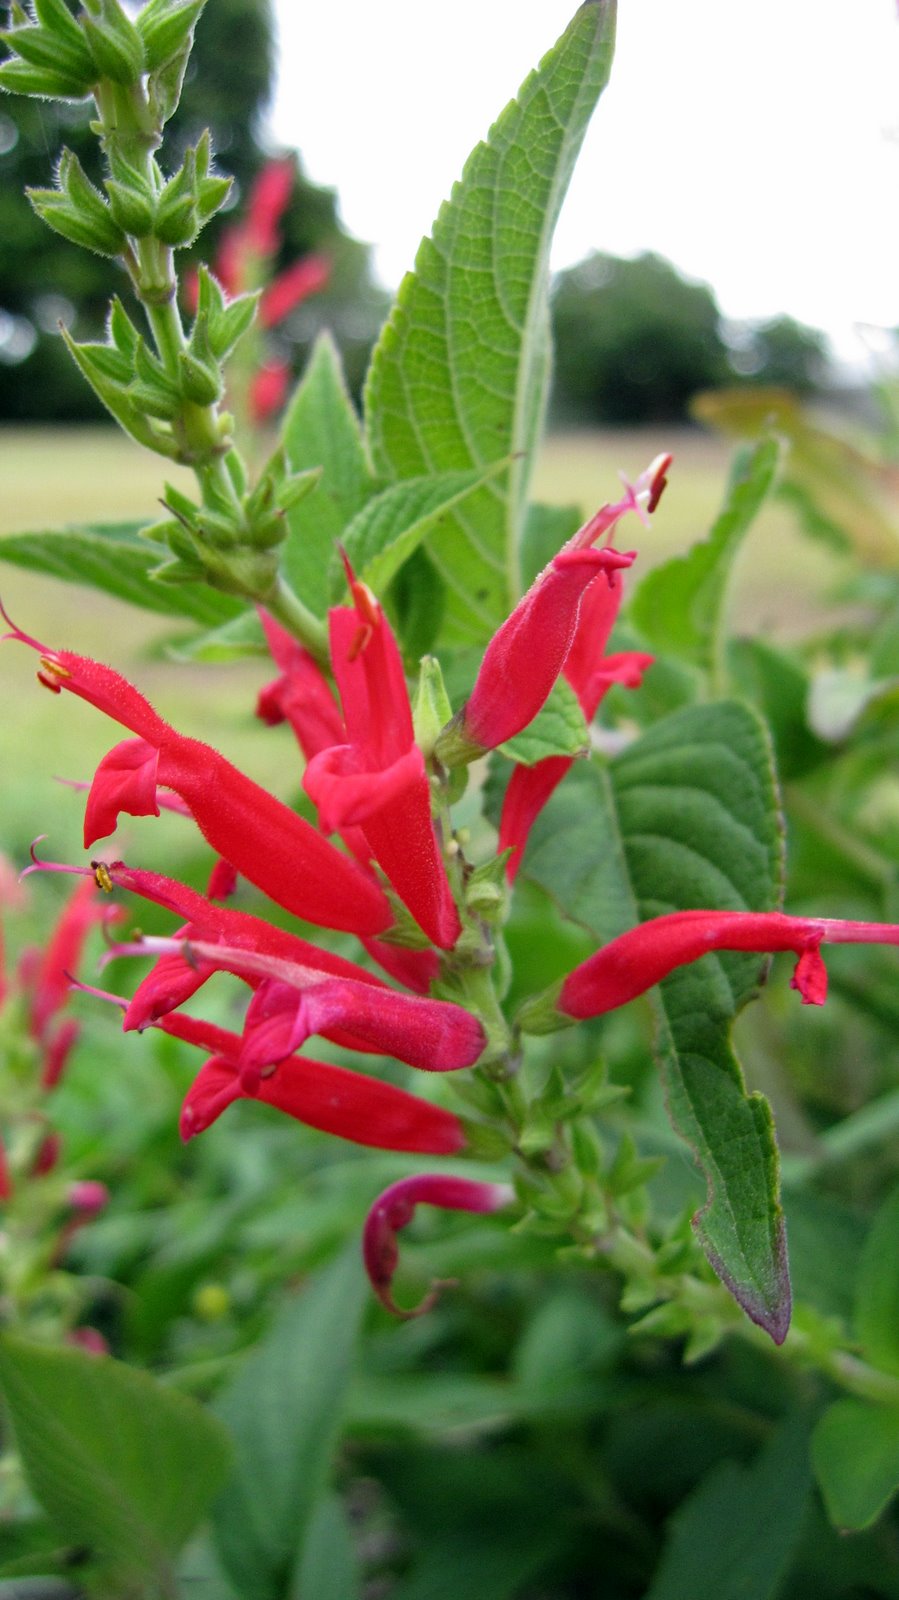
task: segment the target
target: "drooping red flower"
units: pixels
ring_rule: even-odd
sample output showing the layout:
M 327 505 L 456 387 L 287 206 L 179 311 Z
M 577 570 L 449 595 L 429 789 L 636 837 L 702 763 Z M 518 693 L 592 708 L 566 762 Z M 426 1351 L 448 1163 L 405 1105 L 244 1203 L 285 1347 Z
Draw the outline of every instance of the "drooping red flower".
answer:
M 114 831 L 121 810 L 133 815 L 158 815 L 157 786 L 172 789 L 184 801 L 205 839 L 240 873 L 288 911 L 321 925 L 373 936 L 384 932 L 393 921 L 389 903 L 373 878 L 321 836 L 315 828 L 241 772 L 210 746 L 179 733 L 161 718 L 137 690 L 112 669 L 67 650 L 52 652 L 12 625 L 11 637 L 34 648 L 42 655 L 38 678 L 55 693 L 65 690 L 83 698 L 138 736 L 116 745 L 100 763 L 91 786 L 85 816 L 85 847 Z
M 489 643 L 470 697 L 438 741 L 438 754 L 450 763 L 499 746 L 527 726 L 543 706 L 564 667 L 573 644 L 583 597 L 593 583 L 611 583 L 614 574 L 634 562 L 635 552 L 622 553 L 611 547 L 595 549 L 596 540 L 612 532 L 623 514 L 633 510 L 645 518 L 655 508 L 664 488 L 671 456 L 659 456 L 620 501 L 602 507 L 565 545 L 538 577 Z
M 347 743 L 325 747 L 309 761 L 303 784 L 316 805 L 324 828 L 329 831 L 360 826 L 373 856 L 421 928 L 438 948 L 451 949 L 462 929 L 431 815 L 430 787 L 421 749 L 415 744 L 410 703 L 399 648 L 380 605 L 364 584 L 358 582 L 347 566 L 353 606 L 333 608 L 329 615 L 332 662 L 342 701 Z
M 820 948 L 823 943 L 870 943 L 899 945 L 899 925 L 789 915 L 778 912 L 756 912 L 691 910 L 659 916 L 635 927 L 599 949 L 549 992 L 524 1005 L 519 1020 L 528 1031 L 537 1031 L 602 1014 L 623 1005 L 652 987 L 678 968 L 716 950 L 764 954 L 791 951 L 798 957 L 792 983 L 806 1004 L 824 1004 L 828 979 Z
M 331 272 L 331 263 L 328 257 L 319 253 L 309 253 L 277 276 L 263 291 L 259 306 L 259 324 L 265 330 L 281 322 L 303 301 L 327 287 Z
M 510 1186 L 482 1182 L 445 1175 L 422 1174 L 401 1179 L 381 1194 L 370 1209 L 363 1232 L 363 1260 L 373 1289 L 387 1310 L 402 1318 L 417 1317 L 432 1307 L 442 1284 L 434 1283 L 425 1298 L 414 1308 L 402 1309 L 394 1302 L 391 1287 L 398 1260 L 397 1233 L 411 1222 L 418 1204 L 424 1203 L 446 1209 L 490 1214 L 514 1200 L 514 1191 Z
M 276 360 L 267 362 L 254 373 L 250 381 L 248 398 L 252 420 L 258 426 L 280 411 L 286 400 L 290 383 L 291 369 L 285 361 Z

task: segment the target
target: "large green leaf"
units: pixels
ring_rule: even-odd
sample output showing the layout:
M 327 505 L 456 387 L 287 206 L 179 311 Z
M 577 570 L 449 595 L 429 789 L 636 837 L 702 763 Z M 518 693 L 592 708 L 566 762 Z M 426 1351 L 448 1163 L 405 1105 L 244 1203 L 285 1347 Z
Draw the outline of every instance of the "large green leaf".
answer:
M 720 679 L 723 675 L 725 608 L 728 579 L 740 545 L 772 485 L 779 458 L 779 447 L 775 438 L 764 438 L 754 447 L 739 451 L 734 461 L 725 501 L 707 539 L 694 545 L 687 554 L 675 557 L 652 571 L 643 579 L 630 607 L 630 615 L 652 647 L 678 655 Z
M 402 565 L 418 548 L 426 534 L 464 502 L 471 493 L 502 471 L 502 462 L 481 470 L 438 473 L 392 485 L 368 501 L 348 526 L 343 543 L 355 571 L 377 595 L 384 596 L 389 584 Z M 336 575 L 336 599 L 344 592 L 345 584 L 342 568 L 338 568 Z
M 812 1453 L 815 1470 L 829 1515 L 837 1528 L 864 1529 L 875 1521 L 899 1487 L 899 1405 L 879 1407 L 857 1399 L 841 1399 L 830 1406 L 821 1418 L 813 1434 Z
M 216 1541 L 227 1575 L 243 1600 L 282 1600 L 303 1547 L 304 1538 L 325 1483 L 340 1424 L 366 1290 L 358 1249 L 355 1245 L 286 1303 L 263 1344 L 254 1351 L 216 1407 L 236 1439 L 236 1467 L 212 1510 Z
M 294 473 L 321 466 L 323 474 L 315 490 L 287 513 L 288 535 L 282 552 L 286 575 L 306 606 L 322 616 L 329 605 L 328 568 L 336 541 L 342 538 L 349 523 L 378 486 L 371 477 L 365 458 L 360 426 L 347 391 L 339 354 L 327 333 L 318 339 L 303 377 L 286 412 L 282 430 L 282 440 L 287 468 Z
M 237 615 L 246 606 L 242 600 L 196 583 L 172 584 L 156 581 L 149 574 L 160 564 L 161 549 L 138 536 L 141 523 L 114 523 L 27 532 L 0 538 L 0 560 L 70 582 L 88 585 L 138 607 L 169 616 L 189 618 L 212 627 Z
M 418 477 L 432 471 L 462 471 L 512 457 L 512 464 L 432 535 L 427 547 L 449 588 L 445 635 L 450 643 L 482 643 L 495 629 L 520 592 L 517 553 L 536 438 L 543 415 L 548 365 L 548 260 L 553 229 L 588 121 L 609 74 L 614 38 L 615 0 L 586 0 L 563 35 L 473 153 L 406 278 L 373 357 L 365 396 L 367 432 L 376 469 L 388 480 Z
M 680 909 L 768 910 L 777 904 L 781 870 L 781 837 L 776 792 L 766 731 L 748 707 L 727 701 L 676 712 L 647 731 L 609 766 L 580 763 L 560 787 L 533 828 L 522 869 L 552 895 L 563 911 L 604 942 L 645 919 Z M 672 1123 L 693 1149 L 707 1183 L 708 1198 L 693 1222 L 710 1262 L 747 1313 L 779 1340 L 786 1334 L 790 1302 L 783 1218 L 778 1196 L 778 1161 L 770 1110 L 762 1095 L 746 1095 L 741 1069 L 729 1041 L 733 1020 L 757 989 L 761 973 L 759 956 L 718 952 L 675 972 L 653 993 L 659 1055 Z
M 158 1384 L 149 1374 L 75 1350 L 46 1348 L 5 1335 L 0 1343 L 0 1379 L 31 1488 L 63 1539 L 90 1550 L 106 1594 L 125 1595 L 137 1584 L 171 1588 L 171 1559 L 188 1537 L 223 1479 L 231 1453 L 229 1438 L 221 1423 L 195 1402 Z
M 767 1600 L 780 1591 L 780 1581 L 801 1533 L 810 1484 L 807 1433 L 802 1425 L 788 1420 L 748 1469 L 728 1460 L 713 1471 L 673 1516 L 670 1535 L 646 1600 L 699 1600 L 699 1596 L 717 1600 Z

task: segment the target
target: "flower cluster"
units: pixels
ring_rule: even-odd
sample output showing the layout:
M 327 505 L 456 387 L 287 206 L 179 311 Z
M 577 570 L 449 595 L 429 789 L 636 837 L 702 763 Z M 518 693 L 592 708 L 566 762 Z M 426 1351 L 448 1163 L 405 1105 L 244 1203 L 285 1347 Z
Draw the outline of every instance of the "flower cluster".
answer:
M 610 942 L 547 993 L 527 1001 L 510 1024 L 490 979 L 497 908 L 486 913 L 481 869 L 467 863 L 449 813 L 454 768 L 507 741 L 535 717 L 563 673 L 589 720 L 611 684 L 637 685 L 652 659 L 640 653 L 606 654 L 625 572 L 635 558 L 614 548 L 613 533 L 626 512 L 647 518 L 659 500 L 671 458 L 658 458 L 621 499 L 601 509 L 549 563 L 489 643 L 466 702 L 435 737 L 418 742 L 402 659 L 383 607 L 345 560 L 348 603 L 335 606 L 328 617 L 330 675 L 271 615 L 261 616 L 278 675 L 260 694 L 257 713 L 268 723 L 288 722 L 305 759 L 304 787 L 317 812 L 317 827 L 255 783 L 210 746 L 178 732 L 115 670 L 67 650 L 49 650 L 11 624 L 9 636 L 38 651 L 42 684 L 88 701 L 129 732 L 100 762 L 86 797 L 84 847 L 115 832 L 120 814 L 155 815 L 167 804 L 190 816 L 218 857 L 206 896 L 171 878 L 117 861 L 54 868 L 89 880 L 73 904 L 94 906 L 94 887 L 123 890 L 169 910 L 179 925 L 166 937 L 140 937 L 113 946 L 113 952 L 156 958 L 124 1012 L 125 1030 L 157 1026 L 202 1050 L 206 1058 L 183 1104 L 183 1137 L 203 1132 L 236 1099 L 257 1099 L 313 1127 L 360 1144 L 432 1156 L 483 1152 L 478 1124 L 364 1072 L 312 1059 L 303 1050 L 315 1034 L 364 1057 L 382 1053 L 430 1074 L 478 1066 L 488 1078 L 507 1081 L 514 1072 L 519 1033 L 549 1031 L 621 1006 L 678 968 L 713 950 L 792 951 L 798 958 L 794 983 L 807 1003 L 825 998 L 823 942 L 899 942 L 897 927 L 764 913 L 691 909 L 656 918 Z M 374 1288 L 389 1309 L 398 1235 L 420 1202 L 483 1213 L 510 1203 L 512 1189 L 456 1176 L 424 1175 L 396 1183 L 375 1202 L 364 1232 L 364 1257 Z M 502 815 L 492 888 L 500 902 L 503 852 L 510 881 L 519 867 L 533 820 L 571 764 L 561 755 L 513 771 Z M 304 922 L 356 935 L 370 965 L 350 960 L 258 916 L 223 904 L 241 877 Z M 202 1021 L 183 1009 L 210 976 L 223 971 L 241 981 L 250 993 L 240 1033 Z

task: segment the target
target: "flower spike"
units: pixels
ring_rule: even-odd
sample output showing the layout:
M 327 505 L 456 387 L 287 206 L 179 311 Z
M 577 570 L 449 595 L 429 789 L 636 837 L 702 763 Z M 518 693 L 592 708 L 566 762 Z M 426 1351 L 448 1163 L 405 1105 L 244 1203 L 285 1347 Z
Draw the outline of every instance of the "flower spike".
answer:
M 401 1179 L 381 1194 L 368 1213 L 363 1235 L 363 1257 L 366 1270 L 376 1295 L 389 1312 L 403 1320 L 420 1316 L 433 1306 L 444 1283 L 437 1281 L 419 1304 L 411 1309 L 400 1308 L 393 1299 L 391 1287 L 399 1256 L 396 1234 L 412 1221 L 417 1204 L 424 1203 L 446 1209 L 490 1214 L 514 1200 L 514 1190 L 508 1185 L 486 1183 L 444 1175 L 422 1174 Z

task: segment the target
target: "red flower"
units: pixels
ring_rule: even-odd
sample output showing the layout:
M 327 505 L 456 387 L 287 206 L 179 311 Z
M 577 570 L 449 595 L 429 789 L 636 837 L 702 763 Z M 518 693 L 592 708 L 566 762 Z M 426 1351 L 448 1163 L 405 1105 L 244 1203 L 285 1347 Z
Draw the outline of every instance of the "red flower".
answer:
M 398 1308 L 392 1296 L 391 1287 L 398 1260 L 397 1233 L 411 1222 L 418 1204 L 425 1203 L 447 1209 L 479 1213 L 490 1213 L 508 1204 L 515 1196 L 511 1187 L 449 1176 L 423 1174 L 400 1179 L 381 1194 L 370 1210 L 363 1233 L 363 1257 L 367 1273 L 375 1292 L 387 1310 L 403 1319 L 421 1315 L 433 1305 L 441 1286 L 436 1282 L 419 1306 L 409 1309 Z
M 359 825 L 373 855 L 415 919 L 438 948 L 451 948 L 460 934 L 461 926 L 431 816 L 430 787 L 421 751 L 415 743 L 411 711 L 401 658 L 395 639 L 379 603 L 347 567 L 354 605 L 330 611 L 331 658 L 342 701 L 348 743 L 325 747 L 309 762 L 303 784 L 318 809 L 323 827 L 329 831 Z
M 324 255 L 311 253 L 303 257 L 276 277 L 263 291 L 259 306 L 259 324 L 264 329 L 269 329 L 285 319 L 293 309 L 303 301 L 327 287 L 331 271 L 331 261 Z
M 574 1020 L 600 1015 L 629 1002 L 677 969 L 712 951 L 740 951 L 764 954 L 792 950 L 798 958 L 792 982 L 806 1004 L 824 1004 L 828 980 L 820 948 L 824 942 L 899 944 L 899 925 L 893 925 L 762 912 L 690 910 L 660 916 L 631 929 L 597 951 L 549 992 L 524 1006 L 520 1016 L 521 1026 L 537 1032 Z
M 170 788 L 184 801 L 205 839 L 240 873 L 290 912 L 324 926 L 373 935 L 385 931 L 393 921 L 388 901 L 374 880 L 320 835 L 316 829 L 241 772 L 210 746 L 180 734 L 163 720 L 136 689 L 112 669 L 66 650 L 51 652 L 15 627 L 9 636 L 41 652 L 39 679 L 55 693 L 65 690 L 87 700 L 139 737 L 121 742 L 101 761 L 91 786 L 85 816 L 85 847 L 114 831 L 121 810 L 133 815 L 158 815 L 157 785 Z
M 280 244 L 278 225 L 290 199 L 296 171 L 295 163 L 292 156 L 268 162 L 255 179 L 249 197 L 244 231 L 247 243 L 256 255 L 265 257 L 273 254 Z
M 621 603 L 622 581 L 620 572 L 612 572 L 607 583 L 593 583 L 583 596 L 572 643 L 562 673 L 577 695 L 585 720 L 591 723 L 605 694 L 614 683 L 636 688 L 654 657 L 640 652 L 626 652 L 606 657 L 604 652 Z M 499 851 L 513 848 L 506 867 L 508 880 L 512 883 L 521 864 L 530 828 L 571 765 L 573 757 L 549 757 L 531 766 L 515 765 L 504 798 L 499 833 Z
M 287 397 L 291 374 L 289 364 L 283 361 L 274 361 L 265 364 L 254 373 L 250 382 L 249 393 L 249 404 L 253 422 L 258 425 L 262 423 L 281 409 Z
M 470 697 L 438 741 L 438 750 L 448 761 L 466 759 L 503 743 L 527 726 L 539 712 L 565 665 L 573 644 L 582 600 L 593 583 L 612 583 L 615 572 L 632 564 L 636 553 L 622 553 L 610 547 L 594 549 L 596 539 L 612 531 L 622 515 L 631 510 L 646 517 L 656 506 L 665 485 L 670 456 L 659 456 L 619 502 L 602 507 L 572 538 L 543 571 L 489 643 Z

